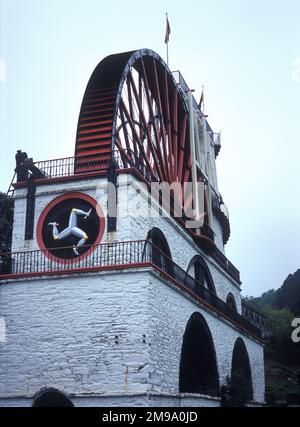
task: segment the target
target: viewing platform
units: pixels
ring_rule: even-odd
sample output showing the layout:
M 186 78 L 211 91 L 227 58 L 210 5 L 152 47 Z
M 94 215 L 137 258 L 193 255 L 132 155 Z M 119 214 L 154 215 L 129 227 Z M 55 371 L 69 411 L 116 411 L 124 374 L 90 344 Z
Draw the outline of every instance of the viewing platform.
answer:
M 148 239 L 138 241 L 132 241 L 105 243 L 90 246 L 86 256 L 72 259 L 72 247 L 64 247 L 42 251 L 41 250 L 18 252 L 0 255 L 0 284 L 5 280 L 42 276 L 48 276 L 109 270 L 114 270 L 150 267 L 174 284 L 176 288 L 186 293 L 194 299 L 228 320 L 239 328 L 259 338 L 263 337 L 261 330 L 242 315 L 230 307 L 214 293 L 196 280 L 151 243 Z M 60 256 L 64 255 L 66 262 L 59 262 L 56 254 Z

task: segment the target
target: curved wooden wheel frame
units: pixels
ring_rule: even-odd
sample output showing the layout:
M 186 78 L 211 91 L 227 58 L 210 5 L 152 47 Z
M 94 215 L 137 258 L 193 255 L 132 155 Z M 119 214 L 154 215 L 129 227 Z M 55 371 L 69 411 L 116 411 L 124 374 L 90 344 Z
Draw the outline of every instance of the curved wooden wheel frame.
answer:
M 148 171 L 151 180 L 170 183 L 177 182 L 182 185 L 181 194 L 175 195 L 182 206 L 183 200 L 186 208 L 192 205 L 192 194 L 183 194 L 184 183 L 191 182 L 191 159 L 189 135 L 189 117 L 185 99 L 179 89 L 171 72 L 161 57 L 151 50 L 143 49 L 109 56 L 102 60 L 95 69 L 88 83 L 82 103 L 77 130 L 75 156 L 75 173 L 89 172 L 100 170 L 113 157 L 113 153 L 118 152 L 119 156 L 125 167 L 137 163 Z

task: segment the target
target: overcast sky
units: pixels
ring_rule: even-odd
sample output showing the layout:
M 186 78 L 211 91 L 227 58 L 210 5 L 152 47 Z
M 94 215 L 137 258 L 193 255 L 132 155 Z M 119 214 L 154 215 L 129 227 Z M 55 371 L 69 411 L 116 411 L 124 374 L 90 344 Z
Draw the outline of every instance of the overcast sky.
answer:
M 164 39 L 165 31 L 165 12 L 168 11 L 171 30 L 169 49 L 171 70 L 179 69 L 198 99 L 204 84 L 207 119 L 215 132 L 222 130 L 222 148 L 217 160 L 219 188 L 230 211 L 231 237 L 226 247 L 226 255 L 241 272 L 243 294 L 258 295 L 267 289 L 279 287 L 288 274 L 300 267 L 299 187 L 300 125 L 300 0 L 265 0 L 153 1 L 129 0 L 125 1 L 79 0 L 0 0 L 0 175 L 0 191 L 6 191 L 14 171 L 14 156 L 17 149 L 22 149 L 37 161 L 73 155 L 78 115 L 84 90 L 90 75 L 99 61 L 109 54 L 149 47 L 166 59 Z

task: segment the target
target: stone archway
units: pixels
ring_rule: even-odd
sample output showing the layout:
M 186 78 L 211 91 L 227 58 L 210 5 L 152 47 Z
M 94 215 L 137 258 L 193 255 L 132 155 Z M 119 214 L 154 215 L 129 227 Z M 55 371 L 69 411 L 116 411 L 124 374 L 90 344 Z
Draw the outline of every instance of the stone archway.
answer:
M 153 263 L 164 271 L 172 276 L 174 275 L 174 270 L 172 261 L 172 257 L 168 242 L 164 234 L 160 229 L 155 227 L 148 232 L 147 239 L 151 244 L 151 259 Z
M 234 393 L 238 394 L 243 401 L 249 401 L 253 400 L 253 393 L 252 378 L 250 362 L 249 357 L 244 341 L 239 337 L 236 341 L 234 346 L 232 358 L 231 375 L 231 383 Z
M 179 381 L 179 392 L 184 393 L 200 393 L 215 396 L 219 395 L 219 380 L 214 343 L 208 326 L 203 316 L 196 311 L 190 318 L 187 324 L 183 339 L 181 354 Z
M 212 276 L 208 267 L 203 257 L 199 255 L 195 255 L 191 260 L 188 266 L 187 271 L 188 274 L 195 278 L 195 280 L 211 292 L 215 294 L 216 294 L 216 292 Z
M 65 394 L 58 390 L 53 388 L 49 388 L 41 391 L 36 395 L 33 402 L 32 407 L 74 407 L 73 403 L 72 402 Z

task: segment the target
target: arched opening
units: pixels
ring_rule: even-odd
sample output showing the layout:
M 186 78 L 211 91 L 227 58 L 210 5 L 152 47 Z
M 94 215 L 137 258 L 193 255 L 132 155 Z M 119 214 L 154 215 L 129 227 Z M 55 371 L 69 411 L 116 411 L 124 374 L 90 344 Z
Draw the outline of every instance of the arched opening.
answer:
M 34 399 L 32 407 L 74 407 L 73 403 L 71 401 L 65 394 L 60 391 L 56 389 L 50 388 L 49 388 L 39 392 Z
M 188 274 L 193 277 L 196 281 L 195 285 L 195 289 L 196 293 L 201 293 L 201 286 L 213 293 L 216 294 L 214 283 L 209 269 L 205 261 L 201 255 L 197 255 L 192 258 L 189 264 L 187 271 Z
M 179 392 L 184 393 L 198 393 L 216 396 L 219 394 L 219 380 L 216 360 L 216 356 L 212 337 L 207 324 L 203 316 L 196 311 L 190 318 L 187 324 L 183 339 L 181 354 L 179 381 Z
M 226 300 L 226 304 L 233 310 L 237 312 L 237 308 L 236 303 L 234 297 L 232 293 L 229 293 L 227 296 Z
M 152 262 L 164 271 L 173 276 L 173 268 L 171 252 L 166 238 L 162 231 L 158 228 L 152 228 L 149 232 L 147 236 L 147 240 L 152 243 L 150 248 L 151 254 L 151 258 Z
M 250 363 L 248 353 L 244 341 L 240 338 L 238 338 L 235 343 L 233 351 L 231 371 L 231 383 L 234 393 L 238 395 L 245 402 L 253 400 L 253 395 L 252 380 Z

